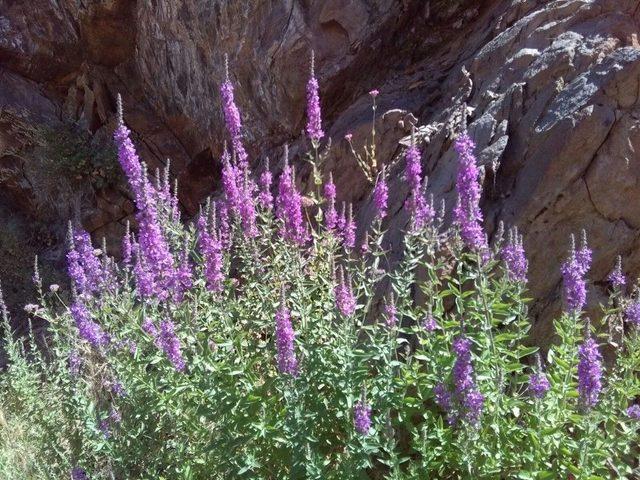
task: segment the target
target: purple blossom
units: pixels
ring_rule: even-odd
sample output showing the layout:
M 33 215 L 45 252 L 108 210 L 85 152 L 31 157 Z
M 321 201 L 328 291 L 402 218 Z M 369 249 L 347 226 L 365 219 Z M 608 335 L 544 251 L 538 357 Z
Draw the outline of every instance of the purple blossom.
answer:
M 479 172 L 474 152 L 475 144 L 465 131 L 458 138 L 455 143 L 455 149 L 459 156 L 460 162 L 457 177 L 456 188 L 458 195 L 458 201 L 454 211 L 454 218 L 460 229 L 461 236 L 466 246 L 471 250 L 483 253 L 488 249 L 482 226 L 483 217 L 480 208 L 481 187 L 479 181 Z
M 437 322 L 436 321 L 432 315 L 428 315 L 425 319 L 422 324 L 422 328 L 427 332 L 430 333 L 434 331 L 438 328 Z
M 281 236 L 285 239 L 301 245 L 307 242 L 308 237 L 303 218 L 303 211 L 302 198 L 295 185 L 295 180 L 293 171 L 288 162 L 288 149 L 286 146 L 285 155 L 285 166 L 280 176 L 278 196 L 276 200 L 276 216 L 282 223 L 280 230 Z
M 85 470 L 80 467 L 77 466 L 72 468 L 71 473 L 71 479 L 74 480 L 88 480 L 88 477 Z
M 620 288 L 626 285 L 626 279 L 622 270 L 622 263 L 621 256 L 618 256 L 614 270 L 610 272 L 607 278 L 608 282 L 610 283 L 613 288 Z
M 175 326 L 171 320 L 168 319 L 161 321 L 159 335 L 157 339 L 158 344 L 176 370 L 180 372 L 184 371 L 186 365 L 182 355 L 180 342 L 175 333 Z
M 506 267 L 509 278 L 513 281 L 525 283 L 527 279 L 528 262 L 526 258 L 523 246 L 522 237 L 518 235 L 517 227 L 509 231 L 509 237 L 507 242 L 502 248 L 500 252 L 500 256 Z
M 396 307 L 393 302 L 393 297 L 390 301 L 385 303 L 384 309 L 385 323 L 388 328 L 392 329 L 396 327 L 398 323 L 397 312 Z
M 136 216 L 139 225 L 138 246 L 137 273 L 146 276 L 141 284 L 144 290 L 138 292 L 143 299 L 154 295 L 162 301 L 168 298 L 173 287 L 174 271 L 174 261 L 160 224 L 157 208 L 159 194 L 147 179 L 145 169 L 138 156 L 130 138 L 130 130 L 122 123 L 122 103 L 118 96 L 119 124 L 114 134 L 114 138 L 118 149 L 118 156 L 120 164 L 126 175 L 134 195 L 134 199 L 138 212 Z
M 344 225 L 342 229 L 342 233 L 343 243 L 346 249 L 351 249 L 355 248 L 356 242 L 356 233 L 357 227 L 353 215 L 353 211 L 352 204 L 349 204 L 348 214 L 345 220 Z
M 189 257 L 188 243 L 186 240 L 185 243 L 179 264 L 175 271 L 174 286 L 174 298 L 177 303 L 182 302 L 185 292 L 192 288 L 193 284 L 193 277 L 192 266 Z
M 344 278 L 344 272 L 340 266 L 339 273 L 339 282 L 334 288 L 334 295 L 337 307 L 339 311 L 343 316 L 348 317 L 352 316 L 355 312 L 357 302 L 352 290 L 351 281 Z
M 126 227 L 126 231 L 122 241 L 122 256 L 123 262 L 127 267 L 131 264 L 133 256 L 133 245 L 134 241 L 131 234 L 130 229 L 130 224 L 127 220 Z
M 640 420 L 640 405 L 636 404 L 634 404 L 627 408 L 626 413 L 629 418 L 635 420 Z
M 117 424 L 121 423 L 122 419 L 121 413 L 116 409 L 117 408 L 112 407 L 109 414 L 109 420 L 114 423 Z
M 452 393 L 443 382 L 437 384 L 434 388 L 434 395 L 436 404 L 443 410 L 448 413 L 451 412 L 453 405 L 453 400 Z
M 418 189 L 413 192 L 409 202 L 409 206 L 412 217 L 412 231 L 417 232 L 419 231 L 431 223 L 435 217 L 435 210 L 433 206 L 433 199 L 431 198 L 427 202 L 426 193 L 426 188 L 427 184 L 425 179 L 422 189 Z
M 99 424 L 99 428 L 101 432 L 102 432 L 105 439 L 109 439 L 111 435 L 109 418 L 108 417 L 106 418 L 101 420 Z
M 563 283 L 564 297 L 568 313 L 575 313 L 581 311 L 586 303 L 586 283 L 584 277 L 590 267 L 591 259 L 591 251 L 586 245 L 586 240 L 584 239 L 580 250 L 576 251 L 574 238 L 572 235 L 572 245 L 569 258 L 562 264 L 561 271 L 563 278 Z
M 141 327 L 145 333 L 155 338 L 157 337 L 159 333 L 156 326 L 155 325 L 152 320 L 146 317 L 145 317 L 142 323 Z
M 368 435 L 371 428 L 371 414 L 372 408 L 363 400 L 358 400 L 354 406 L 354 426 L 356 431 L 361 435 Z
M 141 252 L 138 245 L 136 252 L 136 262 L 134 268 L 134 277 L 136 285 L 136 289 L 139 296 L 143 299 L 152 297 L 155 292 L 155 282 L 152 273 L 148 267 L 146 261 Z
M 109 335 L 105 333 L 101 327 L 91 319 L 91 315 L 85 305 L 77 298 L 69 307 L 72 318 L 73 318 L 79 331 L 80 337 L 87 341 L 96 348 L 99 348 L 107 345 L 110 341 Z
M 626 321 L 636 326 L 640 327 L 640 302 L 634 301 L 628 304 L 624 310 L 624 317 Z
M 298 364 L 295 353 L 295 333 L 292 326 L 289 310 L 286 308 L 283 291 L 280 306 L 275 316 L 275 331 L 277 354 L 277 359 L 278 369 L 281 374 L 290 375 L 294 377 L 298 376 Z
M 198 221 L 198 244 L 204 258 L 204 276 L 207 283 L 207 288 L 213 292 L 218 292 L 222 291 L 224 278 L 223 267 L 223 247 L 220 239 L 220 235 L 216 230 L 215 206 L 214 204 L 211 225 L 202 213 Z
M 528 390 L 531 396 L 539 399 L 544 397 L 546 393 L 550 388 L 550 384 L 546 375 L 544 372 L 537 372 L 530 375 L 529 380 Z
M 241 195 L 238 183 L 238 171 L 231 163 L 230 155 L 226 149 L 222 156 L 222 162 L 223 166 L 222 171 L 222 180 L 223 190 L 229 209 L 235 212 L 238 211 Z
M 117 381 L 116 381 L 111 384 L 111 390 L 113 394 L 119 397 L 125 397 L 126 395 L 126 391 L 123 386 L 121 382 Z
M 378 178 L 376 184 L 374 188 L 373 194 L 375 210 L 375 217 L 378 219 L 382 219 L 386 216 L 388 205 L 388 187 L 386 181 L 385 169 L 383 168 L 381 174 Z
M 330 172 L 328 182 L 325 183 L 324 188 L 324 196 L 328 204 L 325 214 L 325 225 L 328 231 L 335 231 L 338 227 L 338 215 L 335 204 L 336 200 L 337 192 L 335 184 L 333 182 L 333 178 Z
M 314 67 L 314 58 L 312 54 L 310 78 L 307 83 L 306 89 L 307 109 L 307 120 L 306 131 L 309 138 L 314 142 L 318 142 L 324 135 L 321 124 L 321 112 L 319 96 L 319 87 L 318 82 L 315 76 Z
M 471 359 L 471 340 L 461 335 L 454 340 L 452 347 L 457 357 L 452 372 L 454 387 L 454 395 L 460 409 L 459 416 L 471 424 L 476 424 L 482 412 L 484 399 L 483 395 L 478 391 L 473 376 L 474 374 Z
M 78 227 L 77 229 L 70 230 L 70 249 L 67 255 L 67 261 L 68 273 L 79 294 L 91 294 L 99 292 L 103 286 L 104 274 L 101 263 L 94 251 L 89 234 Z
M 378 96 L 379 92 L 377 89 L 374 89 L 369 92 L 369 95 L 374 98 Z
M 578 368 L 578 391 L 581 404 L 587 409 L 597 405 L 599 395 L 602 389 L 602 385 L 601 381 L 602 377 L 602 356 L 599 351 L 596 341 L 587 333 L 587 336 L 578 350 L 579 361 Z
M 412 144 L 405 152 L 405 160 L 406 164 L 405 169 L 405 179 L 409 186 L 411 192 L 414 192 L 420 188 L 422 180 L 421 154 L 416 146 Z
M 240 113 L 236 105 L 234 97 L 234 87 L 230 81 L 227 68 L 226 80 L 221 86 L 220 93 L 221 91 L 222 104 L 225 121 L 226 126 L 231 138 L 233 147 L 239 166 L 241 170 L 248 167 L 248 156 L 244 148 L 242 141 L 242 127 Z

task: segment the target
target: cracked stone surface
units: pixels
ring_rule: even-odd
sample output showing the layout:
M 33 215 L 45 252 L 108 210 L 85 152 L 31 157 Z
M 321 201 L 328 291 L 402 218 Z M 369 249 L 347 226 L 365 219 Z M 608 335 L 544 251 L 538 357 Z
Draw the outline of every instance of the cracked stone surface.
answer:
M 269 0 L 220 2 L 205 0 L 104 0 L 83 3 L 72 0 L 17 0 L 0 4 L 0 111 L 13 113 L 0 119 L 0 201 L 10 216 L 29 219 L 44 216 L 30 177 L 47 176 L 25 152 L 30 137 L 22 135 L 14 113 L 19 110 L 23 123 L 54 125 L 72 117 L 96 137 L 107 136 L 114 126 L 115 93 L 123 93 L 127 122 L 135 133 L 142 155 L 153 168 L 171 159 L 172 175 L 179 179 L 185 215 L 193 214 L 204 197 L 219 190 L 220 156 L 225 138 L 218 89 L 224 75 L 223 58 L 227 52 L 253 165 L 261 169 L 266 157 L 278 159 L 286 142 L 297 159 L 309 147 L 304 138 L 304 92 L 310 49 L 315 49 L 325 129 L 333 144 L 323 169 L 333 171 L 341 200 L 354 201 L 362 224 L 371 216 L 370 187 L 352 156 L 344 135 L 352 132 L 354 145 L 361 146 L 369 133 L 371 116 L 369 90 L 379 88 L 377 124 L 379 161 L 390 165 L 392 176 L 389 228 L 403 227 L 408 221 L 401 208 L 408 192 L 402 183 L 400 157 L 413 125 L 424 152 L 422 165 L 430 177 L 430 191 L 451 210 L 455 202 L 454 180 L 457 166 L 452 144 L 465 102 L 468 128 L 478 145 L 478 157 L 485 171 L 483 202 L 487 232 L 492 235 L 500 221 L 521 228 L 529 258 L 534 342 L 545 343 L 552 337 L 550 320 L 560 309 L 560 269 L 571 235 L 585 228 L 595 253 L 590 279 L 589 308 L 595 311 L 604 294 L 604 279 L 620 253 L 628 276 L 640 274 L 639 236 L 640 218 L 639 156 L 640 138 L 640 4 L 635 0 L 454 0 L 331 0 L 323 1 Z M 97 238 L 105 235 L 112 250 L 132 209 L 125 188 L 118 184 L 105 189 L 79 188 L 69 205 L 46 221 L 60 226 L 73 211 Z M 62 252 L 56 243 L 42 251 L 55 265 Z M 301 187 L 309 188 L 309 172 L 300 164 Z

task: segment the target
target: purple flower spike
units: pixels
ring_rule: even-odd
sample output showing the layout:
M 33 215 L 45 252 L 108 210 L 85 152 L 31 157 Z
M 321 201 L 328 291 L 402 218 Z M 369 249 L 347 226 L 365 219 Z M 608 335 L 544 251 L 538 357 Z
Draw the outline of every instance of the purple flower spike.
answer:
M 303 218 L 303 212 L 302 197 L 295 187 L 295 178 L 293 170 L 288 162 L 288 146 L 285 146 L 285 165 L 280 177 L 278 195 L 276 202 L 276 216 L 282 223 L 280 233 L 284 239 L 302 245 L 307 242 L 308 236 Z
M 474 373 L 471 358 L 471 341 L 462 334 L 454 340 L 452 347 L 457 357 L 453 368 L 453 373 L 454 393 L 460 409 L 460 417 L 470 424 L 476 424 L 478 421 L 482 412 L 484 399 L 483 395 L 478 390 L 473 377 Z
M 352 204 L 349 204 L 348 213 L 345 220 L 344 227 L 342 231 L 343 241 L 345 248 L 350 249 L 354 249 L 356 244 L 356 233 L 357 227 L 355 221 L 353 217 L 353 209 Z
M 92 320 L 89 312 L 85 305 L 78 299 L 76 299 L 69 308 L 78 329 L 80 337 L 87 341 L 96 348 L 100 348 L 109 344 L 110 338 L 97 323 Z
M 536 354 L 536 368 L 534 373 L 530 375 L 529 381 L 528 390 L 531 396 L 535 398 L 540 399 L 544 397 L 550 388 L 550 384 L 548 379 L 546 375 L 542 370 L 541 359 L 539 354 Z
M 396 327 L 398 323 L 397 312 L 396 307 L 394 303 L 393 296 L 390 301 L 385 304 L 384 309 L 385 323 L 388 328 L 392 329 Z
M 405 179 L 410 187 L 410 191 L 414 192 L 420 188 L 422 180 L 421 154 L 416 146 L 412 144 L 405 153 L 405 160 L 406 164 L 405 169 Z
M 518 235 L 518 231 L 516 227 L 509 231 L 509 237 L 507 242 L 502 248 L 500 254 L 508 273 L 508 277 L 513 281 L 524 283 L 527 281 L 527 274 L 528 264 L 523 247 L 522 236 Z
M 474 153 L 475 144 L 465 131 L 458 138 L 455 143 L 455 149 L 460 159 L 456 185 L 458 196 L 458 202 L 454 211 L 454 218 L 460 229 L 461 237 L 468 249 L 485 254 L 488 247 L 482 227 L 483 216 L 480 207 L 481 187 L 479 181 L 479 171 Z
M 214 204 L 210 222 L 205 218 L 205 214 L 201 214 L 197 224 L 198 228 L 198 244 L 204 258 L 204 276 L 209 290 L 213 292 L 221 292 L 223 288 L 224 275 L 223 272 L 223 246 L 220 239 L 220 235 L 216 230 L 216 208 Z
M 72 468 L 71 473 L 71 479 L 74 480 L 88 480 L 88 477 L 85 470 L 80 467 L 76 467 L 78 466 Z
M 294 377 L 298 376 L 298 364 L 295 353 L 295 334 L 292 325 L 289 311 L 286 306 L 283 287 L 281 295 L 280 307 L 276 313 L 275 320 L 276 325 L 275 330 L 278 369 L 281 374 L 290 375 Z
M 334 288 L 334 294 L 337 308 L 342 315 L 346 317 L 350 317 L 355 313 L 357 301 L 352 291 L 351 283 L 350 279 L 346 280 L 342 267 L 339 267 L 339 283 Z
M 423 329 L 427 332 L 430 333 L 434 331 L 438 328 L 438 325 L 436 321 L 432 315 L 428 315 L 422 324 Z
M 248 156 L 244 148 L 242 141 L 242 127 L 240 113 L 236 105 L 234 95 L 234 88 L 229 78 L 228 65 L 228 61 L 225 56 L 226 78 L 220 89 L 223 110 L 226 126 L 232 141 L 232 146 L 237 158 L 238 166 L 242 170 L 248 167 Z
M 366 401 L 363 394 L 363 398 L 357 401 L 354 406 L 354 427 L 356 431 L 361 435 L 365 436 L 369 434 L 371 427 L 371 415 L 372 407 L 366 403 Z
M 626 279 L 622 270 L 622 263 L 621 256 L 618 256 L 614 270 L 610 273 L 607 279 L 613 288 L 618 289 L 625 286 L 626 282 Z
M 307 107 L 307 120 L 306 131 L 308 136 L 312 141 L 317 143 L 320 139 L 324 137 L 324 133 L 321 126 L 321 113 L 319 95 L 319 87 L 318 82 L 315 76 L 314 65 L 315 56 L 312 51 L 310 79 L 308 81 L 306 89 Z
M 223 190 L 227 203 L 229 209 L 234 212 L 238 211 L 241 195 L 238 183 L 238 170 L 232 166 L 229 152 L 225 149 L 221 159 L 223 164 L 222 173 L 222 180 Z
M 385 217 L 387 213 L 388 203 L 388 187 L 386 181 L 386 169 L 384 166 L 381 173 L 378 177 L 374 190 L 373 194 L 375 210 L 375 218 L 381 220 Z
M 640 302 L 634 301 L 628 304 L 624 310 L 624 317 L 626 321 L 640 328 Z
M 640 405 L 636 404 L 635 404 L 631 406 L 626 410 L 627 416 L 631 419 L 636 420 L 640 420 Z
M 589 334 L 589 326 L 588 323 L 585 329 L 587 331 L 585 340 L 578 350 L 579 361 L 578 368 L 578 391 L 581 405 L 587 409 L 593 407 L 597 404 L 599 395 L 602 389 L 602 356 L 599 351 L 597 343 Z
M 584 278 L 590 267 L 591 259 L 591 251 L 586 244 L 586 235 L 583 235 L 583 243 L 580 250 L 576 251 L 574 236 L 571 237 L 571 244 L 570 257 L 561 265 L 561 271 L 563 278 L 563 284 L 564 296 L 567 312 L 572 314 L 579 312 L 583 309 L 586 303 L 586 283 Z
M 160 332 L 157 340 L 160 347 L 176 370 L 180 372 L 184 371 L 186 364 L 182 356 L 180 342 L 175 333 L 175 326 L 171 320 L 168 319 L 161 322 L 160 327 Z
M 74 229 L 70 228 L 70 249 L 67 255 L 68 272 L 78 293 L 88 295 L 99 292 L 104 286 L 105 275 L 100 260 L 96 255 L 88 233 L 80 228 Z
M 330 173 L 328 182 L 324 186 L 324 196 L 328 204 L 325 214 L 325 225 L 328 231 L 335 231 L 338 227 L 338 214 L 336 208 L 336 198 L 337 194 L 336 187 L 333 181 L 332 173 Z

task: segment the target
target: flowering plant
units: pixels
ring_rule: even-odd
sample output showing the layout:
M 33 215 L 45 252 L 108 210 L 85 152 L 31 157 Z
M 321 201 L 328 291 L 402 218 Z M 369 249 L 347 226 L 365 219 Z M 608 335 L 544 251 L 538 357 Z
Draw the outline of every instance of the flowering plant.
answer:
M 616 267 L 611 298 L 596 329 L 583 315 L 591 253 L 585 239 L 563 266 L 565 311 L 555 323 L 558 341 L 544 351 L 526 342 L 530 325 L 525 298 L 527 265 L 522 238 L 515 229 L 489 243 L 481 225 L 479 170 L 471 137 L 462 131 L 454 146 L 460 157 L 454 225 L 447 227 L 427 196 L 419 146 L 414 142 L 397 162 L 379 168 L 372 197 L 377 213 L 371 225 L 357 225 L 352 207 L 337 208 L 337 193 L 331 175 L 311 206 L 305 206 L 295 181 L 295 160 L 285 153 L 276 188 L 269 167 L 255 180 L 250 170 L 232 84 L 228 75 L 220 90 L 232 148 L 223 158 L 223 197 L 207 202 L 193 223 L 181 222 L 176 193 L 166 176 L 150 181 L 121 116 L 114 138 L 137 208 L 137 234 L 128 229 L 123 241 L 122 262 L 92 247 L 89 235 L 77 226 L 70 229 L 68 267 L 73 286 L 67 299 L 59 287 L 43 292 L 33 313 L 49 322 L 47 348 L 39 349 L 34 338 L 25 343 L 13 336 L 3 302 L 4 343 L 10 366 L 0 377 L 0 474 L 1 478 L 153 479 L 262 478 L 569 478 L 633 478 L 637 473 L 638 406 L 640 359 L 637 293 L 626 297 L 621 267 Z M 401 258 L 393 262 L 385 224 L 388 198 L 387 170 L 404 170 L 409 192 Z M 308 135 L 315 150 L 323 137 L 317 81 L 314 72 L 308 86 Z M 610 362 L 603 362 L 604 347 L 614 341 L 611 325 L 623 329 Z

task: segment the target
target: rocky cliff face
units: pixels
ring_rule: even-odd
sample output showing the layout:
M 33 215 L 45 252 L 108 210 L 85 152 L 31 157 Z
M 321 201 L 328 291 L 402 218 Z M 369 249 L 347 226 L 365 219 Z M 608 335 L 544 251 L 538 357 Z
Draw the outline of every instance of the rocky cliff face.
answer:
M 115 94 L 122 92 L 126 110 L 125 119 L 134 132 L 144 158 L 152 167 L 164 165 L 170 157 L 172 175 L 180 180 L 182 205 L 187 214 L 194 213 L 200 200 L 218 189 L 224 133 L 218 89 L 224 75 L 223 56 L 227 52 L 246 131 L 246 142 L 255 168 L 261 168 L 266 157 L 277 159 L 285 142 L 298 157 L 309 147 L 304 138 L 304 90 L 311 49 L 315 50 L 325 126 L 333 144 L 323 169 L 333 171 L 341 199 L 357 202 L 360 221 L 369 219 L 369 185 L 358 167 L 343 136 L 350 131 L 356 147 L 365 141 L 371 120 L 369 89 L 378 88 L 378 156 L 393 172 L 390 227 L 402 227 L 408 221 L 400 209 L 407 194 L 400 179 L 402 164 L 396 160 L 413 125 L 424 152 L 423 166 L 430 178 L 430 191 L 451 209 L 455 201 L 454 184 L 456 162 L 451 143 L 461 121 L 467 121 L 485 171 L 483 208 L 490 236 L 500 221 L 521 228 L 529 256 L 535 341 L 549 340 L 549 320 L 559 309 L 560 283 L 559 266 L 566 252 L 569 235 L 585 227 L 596 254 L 591 276 L 591 306 L 596 307 L 615 256 L 621 253 L 627 274 L 639 274 L 640 182 L 640 102 L 640 6 L 636 0 L 257 0 L 250 2 L 230 0 L 4 0 L 0 4 L 0 197 L 4 222 L 12 225 L 9 241 L 3 233 L 2 254 L 39 252 L 54 268 L 60 264 L 65 219 L 77 215 L 98 241 L 103 235 L 113 250 L 132 210 L 128 194 L 112 169 L 113 158 L 103 152 L 114 124 Z M 69 121 L 82 126 L 81 140 L 69 140 Z M 28 258 L 17 265 L 3 268 L 5 276 L 31 264 Z M 12 281 L 16 302 L 23 292 L 20 282 Z M 307 188 L 308 174 L 301 165 L 302 182 Z

